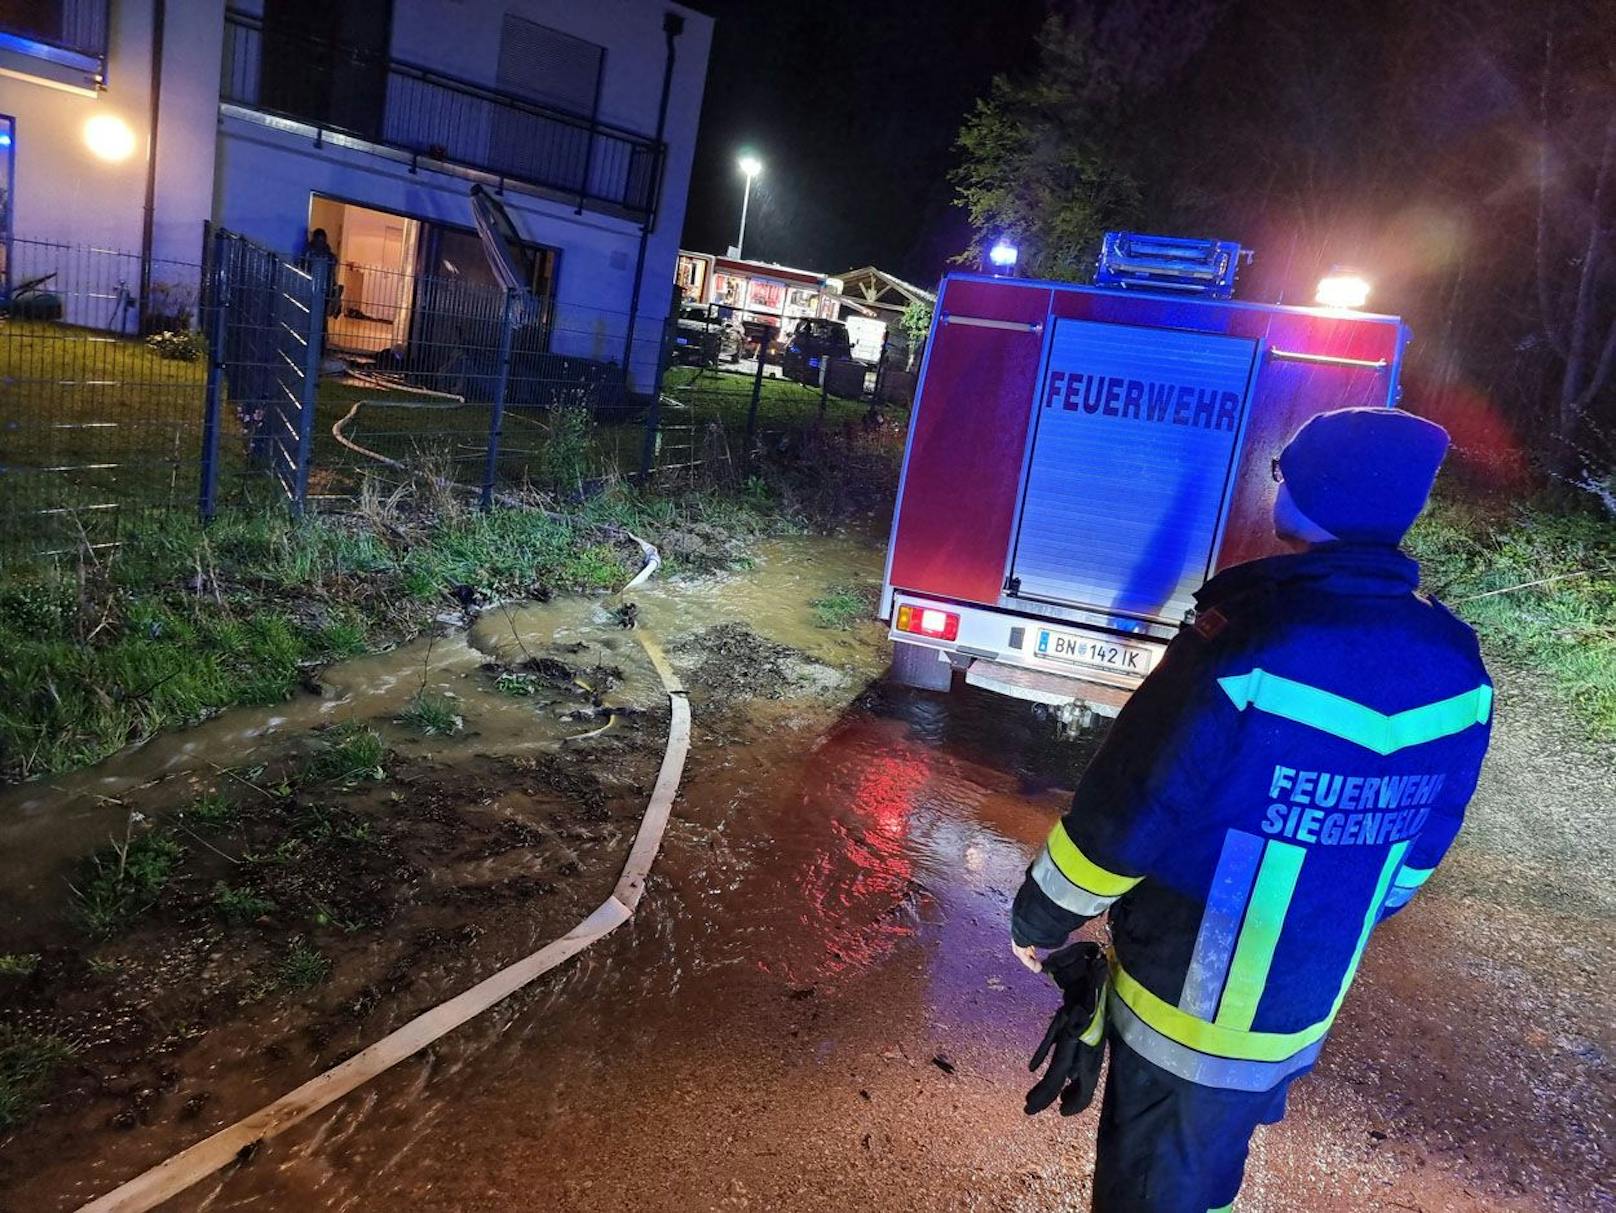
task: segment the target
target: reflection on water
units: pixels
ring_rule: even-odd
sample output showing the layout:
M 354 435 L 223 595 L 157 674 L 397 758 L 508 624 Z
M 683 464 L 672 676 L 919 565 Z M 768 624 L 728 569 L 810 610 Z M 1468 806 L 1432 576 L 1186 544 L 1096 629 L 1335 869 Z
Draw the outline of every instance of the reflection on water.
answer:
M 658 1042 L 725 1037 L 746 1030 L 738 1008 L 759 995 L 808 1000 L 868 973 L 901 947 L 921 947 L 927 959 L 921 1005 L 892 1008 L 906 1022 L 990 1014 L 978 1005 L 983 949 L 1001 950 L 1008 902 L 1032 850 L 1057 812 L 1086 749 L 1060 740 L 1025 707 L 967 687 L 945 696 L 878 686 L 879 629 L 849 634 L 815 627 L 809 603 L 831 586 L 876 580 L 880 554 L 863 545 L 801 538 L 767 546 L 750 573 L 649 586 L 636 594 L 642 622 L 665 640 L 733 620 L 843 670 L 868 689 L 845 709 L 802 701 L 754 702 L 722 721 L 701 719 L 681 795 L 638 916 L 608 941 L 268 1147 L 254 1166 L 204 1184 L 174 1203 L 178 1208 L 405 1208 L 431 1194 L 431 1208 L 476 1207 L 482 1192 L 475 1167 L 448 1177 L 434 1164 L 447 1138 L 492 1159 L 506 1156 L 513 1126 L 545 1122 L 546 1166 L 564 1168 L 567 1152 L 590 1149 L 570 1128 L 581 1110 L 624 1095 L 619 1060 Z M 238 711 L 59 784 L 61 792 L 22 788 L 0 806 L 0 835 L 20 839 L 47 804 L 57 821 L 89 817 L 103 833 L 89 788 L 129 786 L 204 766 L 194 760 L 241 762 L 275 735 L 334 717 L 387 720 L 423 685 L 459 696 L 477 737 L 395 743 L 433 749 L 436 759 L 560 744 L 567 730 L 557 709 L 494 696 L 477 670 L 486 660 L 515 661 L 538 647 L 567 652 L 574 666 L 618 666 L 624 674 L 612 700 L 642 706 L 659 693 L 631 635 L 613 627 L 597 599 L 487 611 L 466 634 L 343 665 L 326 675 L 327 691 L 266 712 Z M 71 1179 L 78 1199 L 106 1189 L 158 1143 L 127 1135 Z M 208 1078 L 230 1106 L 277 1092 L 230 1092 L 231 1073 Z M 196 1129 L 164 1124 L 160 1137 L 182 1138 Z M 475 1124 L 462 1119 L 469 1098 L 478 1106 Z
M 693 1037 L 720 1041 L 748 1031 L 744 1008 L 760 994 L 810 1003 L 884 962 L 899 946 L 922 947 L 926 958 L 920 1004 L 891 1007 L 895 1023 L 991 1023 L 1002 1004 L 983 999 L 982 955 L 1002 953 L 1009 901 L 1037 842 L 1065 804 L 1060 772 L 1081 760 L 1082 748 L 1054 740 L 1024 707 L 969 689 L 945 696 L 883 688 L 832 720 L 804 723 L 783 705 L 759 705 L 740 740 L 720 752 L 696 753 L 641 913 L 612 942 L 586 953 L 554 980 L 469 1025 L 434 1051 L 430 1067 L 376 1083 L 363 1099 L 292 1133 L 274 1152 L 277 1162 L 210 1186 L 209 1209 L 275 1207 L 295 1199 L 354 1209 L 433 1196 L 434 1207 L 461 1207 L 481 1190 L 474 1175 L 446 1176 L 438 1163 L 447 1134 L 459 1150 L 509 1164 L 505 1134 L 518 1124 L 529 1141 L 541 1121 L 548 1172 L 565 1171 L 568 1153 L 591 1149 L 575 1121 L 602 1100 L 636 1098 L 617 1084 L 655 1079 L 616 1068 L 624 1052 L 658 1051 Z M 467 1097 L 476 1099 L 477 1124 L 461 1124 Z M 1025 1033 L 1020 1021 L 994 1030 Z

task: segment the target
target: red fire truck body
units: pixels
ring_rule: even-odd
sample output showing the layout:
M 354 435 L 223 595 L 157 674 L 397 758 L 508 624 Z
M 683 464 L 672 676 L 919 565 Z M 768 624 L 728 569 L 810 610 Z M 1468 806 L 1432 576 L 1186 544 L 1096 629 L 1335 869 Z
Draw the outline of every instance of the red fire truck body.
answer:
M 894 673 L 902 681 L 944 690 L 957 670 L 971 683 L 1035 702 L 1115 714 L 1193 612 L 1192 593 L 1212 572 L 1281 550 L 1272 532 L 1273 460 L 1301 423 L 1313 414 L 1349 406 L 1395 406 L 1407 329 L 1395 316 L 956 273 L 942 282 L 910 425 L 879 611 L 895 643 Z

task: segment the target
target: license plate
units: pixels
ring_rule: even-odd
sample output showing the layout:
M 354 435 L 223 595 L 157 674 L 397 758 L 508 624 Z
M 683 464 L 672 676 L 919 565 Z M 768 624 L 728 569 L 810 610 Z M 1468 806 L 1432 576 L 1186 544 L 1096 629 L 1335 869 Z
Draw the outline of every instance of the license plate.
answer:
M 1055 662 L 1142 675 L 1150 671 L 1153 653 L 1149 648 L 1112 639 L 1070 633 L 1040 628 L 1034 653 L 1037 657 Z

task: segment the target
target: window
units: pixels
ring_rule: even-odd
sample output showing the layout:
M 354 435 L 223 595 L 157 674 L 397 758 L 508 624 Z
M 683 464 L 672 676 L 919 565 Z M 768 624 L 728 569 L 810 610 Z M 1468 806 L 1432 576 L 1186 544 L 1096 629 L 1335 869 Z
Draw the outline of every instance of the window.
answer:
M 257 76 L 260 102 L 266 109 L 321 126 L 376 140 L 382 132 L 392 23 L 392 0 L 348 0 L 334 5 L 325 0 L 265 0 L 261 41 L 261 62 Z
M 13 233 L 14 168 L 15 123 L 11 117 L 0 115 L 0 279 L 9 287 L 10 252 Z
M 749 306 L 753 308 L 776 312 L 781 311 L 785 298 L 785 288 L 783 284 L 754 278 L 750 283 Z
M 38 45 L 35 50 L 48 47 L 75 52 L 99 61 L 105 56 L 107 36 L 107 0 L 0 0 L 0 32 Z M 27 46 L 15 46 L 11 48 L 34 54 Z M 41 55 L 56 60 L 57 56 Z
M 603 47 L 508 13 L 503 20 L 497 75 L 498 87 L 533 101 L 581 115 L 593 116 L 605 52 Z
M 729 307 L 740 307 L 744 305 L 747 279 L 733 275 L 719 273 L 714 275 L 714 300 Z
M 498 88 L 534 102 L 582 116 L 594 117 L 604 51 L 602 47 L 507 13 L 503 21 L 497 73 Z M 590 135 L 588 128 L 539 119 L 528 113 L 502 106 L 494 111 L 489 138 L 489 163 L 503 171 L 582 193 L 588 189 L 591 170 Z

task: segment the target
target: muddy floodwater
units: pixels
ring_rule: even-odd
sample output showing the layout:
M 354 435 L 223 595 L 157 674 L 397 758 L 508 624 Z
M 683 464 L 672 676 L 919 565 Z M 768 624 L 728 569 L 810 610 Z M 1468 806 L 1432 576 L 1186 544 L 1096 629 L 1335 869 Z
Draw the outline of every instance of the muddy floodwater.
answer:
M 752 568 L 720 577 L 653 583 L 632 597 L 691 690 L 694 744 L 672 822 L 637 916 L 602 944 L 167 1206 L 185 1210 L 1086 1209 L 1095 1116 L 1024 1118 L 1025 1061 L 1056 1001 L 1051 987 L 1012 962 L 1005 943 L 1009 900 L 1097 740 L 1063 738 L 1029 709 L 965 687 L 946 695 L 886 687 L 880 627 L 825 628 L 808 604 L 832 588 L 879 579 L 878 547 L 805 538 L 767 546 Z M 273 751 L 335 714 L 380 722 L 408 778 L 357 791 L 380 814 L 427 801 L 474 831 L 482 820 L 448 799 L 458 791 L 554 833 L 481 862 L 555 864 L 554 840 L 581 827 L 560 808 L 579 788 L 534 772 L 587 772 L 606 807 L 572 849 L 573 878 L 544 868 L 542 910 L 521 901 L 431 903 L 431 922 L 451 943 L 404 953 L 419 969 L 391 1006 L 311 1043 L 304 1020 L 333 1018 L 330 998 L 269 999 L 243 1022 L 176 1056 L 174 1083 L 123 1129 L 108 1129 L 105 1100 L 47 1113 L 0 1149 L 4 1209 L 69 1209 L 250 1110 L 560 928 L 608 889 L 660 750 L 665 718 L 637 645 L 597 601 L 561 601 L 484 612 L 467 632 L 328 671 L 324 691 L 272 713 L 232 713 L 71 779 L 12 791 L 0 817 L 19 910 L 41 918 L 51 876 L 16 858 L 19 846 L 69 865 L 144 793 Z M 1462 846 L 1413 908 L 1379 931 L 1320 1070 L 1294 1092 L 1291 1118 L 1257 1137 L 1242 1210 L 1616 1210 L 1610 1188 L 1612 902 L 1608 842 L 1578 849 L 1559 835 L 1595 810 L 1564 807 L 1603 796 L 1609 756 L 1552 727 L 1537 689 L 1503 681 L 1500 720 L 1533 720 L 1533 732 L 1502 735 Z M 589 669 L 618 670 L 603 695 L 558 687 L 520 702 L 491 688 L 489 671 L 551 655 L 587 682 Z M 412 738 L 390 722 L 424 678 L 463 705 L 468 730 L 451 738 Z M 187 1116 L 187 1095 L 206 1090 L 205 1106 Z

